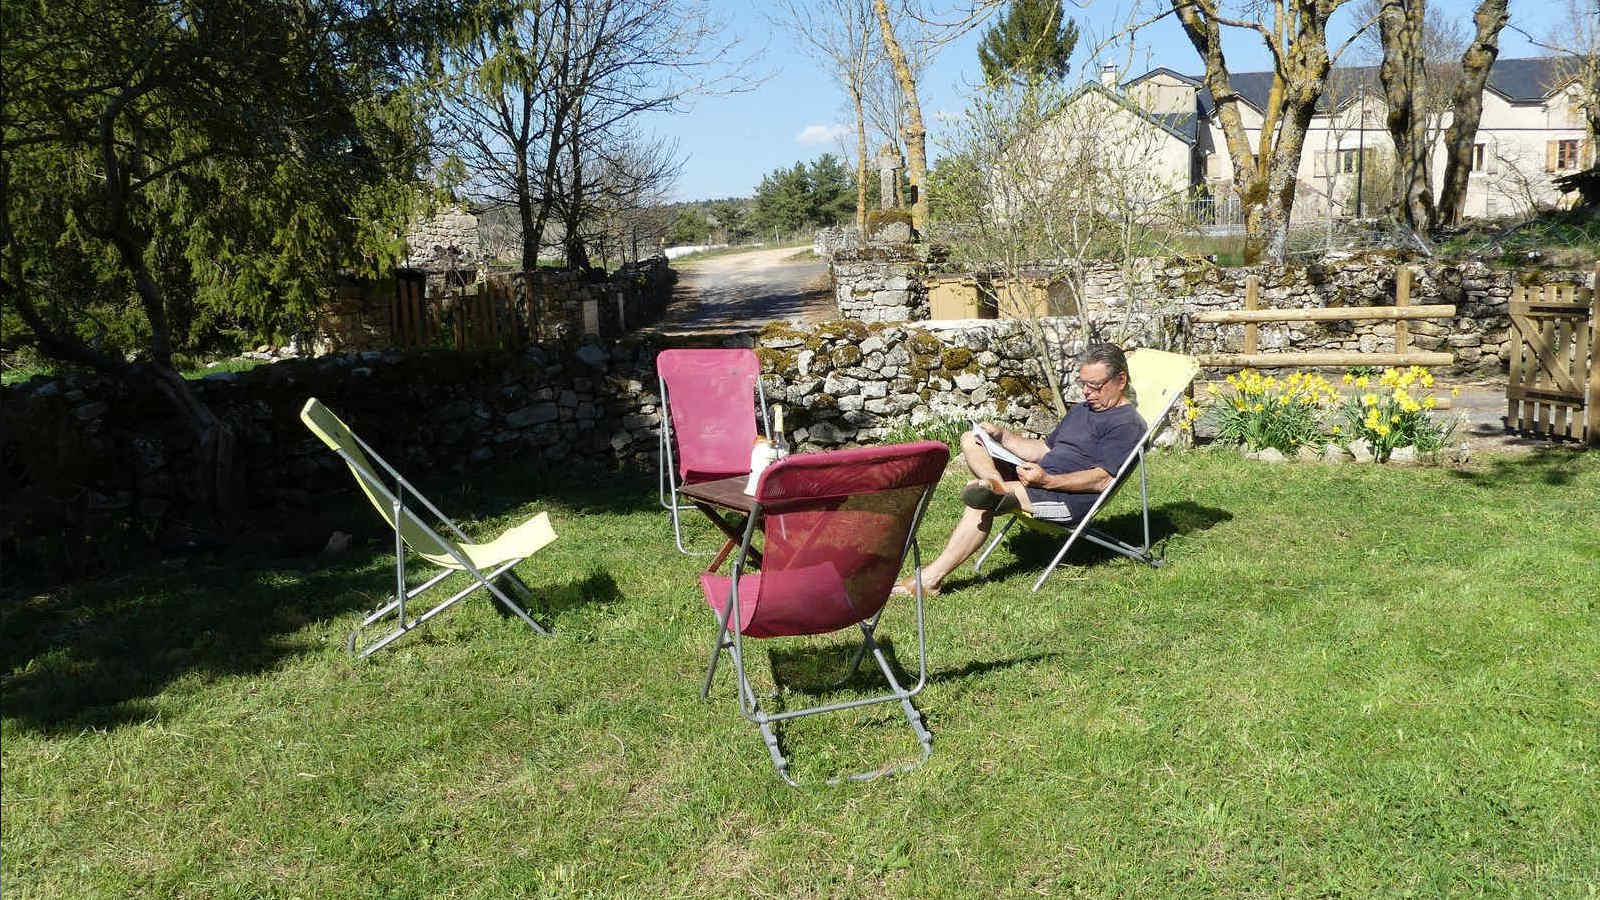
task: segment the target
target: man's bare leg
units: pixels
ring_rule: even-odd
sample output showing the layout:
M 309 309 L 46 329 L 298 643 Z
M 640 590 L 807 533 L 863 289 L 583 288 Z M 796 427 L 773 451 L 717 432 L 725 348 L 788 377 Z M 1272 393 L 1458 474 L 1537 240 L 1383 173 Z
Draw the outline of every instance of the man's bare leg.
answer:
M 994 515 L 992 511 L 964 507 L 962 517 L 938 557 L 922 568 L 922 582 L 925 589 L 936 590 L 947 575 L 958 568 L 982 546 L 991 531 Z M 1004 482 L 1004 487 L 1017 496 L 1024 510 L 1031 510 L 1024 484 L 1016 482 Z
M 993 459 L 978 438 L 970 432 L 962 434 L 961 447 L 964 461 L 971 472 L 977 479 L 991 482 L 991 486 L 1001 484 L 1005 480 L 1000 473 Z

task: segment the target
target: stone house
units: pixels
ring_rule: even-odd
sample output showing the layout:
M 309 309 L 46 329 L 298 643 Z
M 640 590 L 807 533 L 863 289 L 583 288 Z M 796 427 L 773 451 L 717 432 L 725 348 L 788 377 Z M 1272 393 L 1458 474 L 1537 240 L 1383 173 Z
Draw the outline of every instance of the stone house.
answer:
M 1465 212 L 1470 217 L 1522 214 L 1537 206 L 1556 206 L 1564 199 L 1551 182 L 1554 177 L 1589 166 L 1594 156 L 1578 91 L 1555 58 L 1498 59 L 1485 89 Z M 1385 109 L 1376 67 L 1336 68 L 1309 128 L 1301 162 L 1295 211 L 1298 219 L 1355 216 L 1357 181 L 1384 177 L 1393 148 L 1384 125 Z M 1118 85 L 1113 72 L 1102 73 L 1101 85 L 1118 90 L 1161 127 L 1162 150 L 1152 160 L 1186 182 L 1197 198 L 1216 199 L 1219 211 L 1234 194 L 1231 163 L 1215 103 L 1200 77 L 1159 67 Z M 1271 71 L 1233 73 L 1230 81 L 1242 100 L 1241 111 L 1249 141 L 1256 143 L 1273 77 Z M 1445 163 L 1442 137 L 1450 116 L 1443 111 L 1429 125 L 1435 140 L 1432 170 L 1436 196 L 1442 185 Z M 1362 194 L 1370 202 L 1370 188 Z

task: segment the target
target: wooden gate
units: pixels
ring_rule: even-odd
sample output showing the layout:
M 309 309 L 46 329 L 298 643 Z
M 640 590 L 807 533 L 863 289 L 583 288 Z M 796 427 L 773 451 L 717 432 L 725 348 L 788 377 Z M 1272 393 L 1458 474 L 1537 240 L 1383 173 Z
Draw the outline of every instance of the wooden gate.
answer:
M 391 331 L 393 342 L 397 347 L 408 348 L 428 346 L 432 341 L 427 306 L 425 300 L 426 280 L 424 274 L 415 270 L 401 270 L 396 273 L 396 294 L 391 313 Z
M 1510 346 L 1507 427 L 1543 437 L 1570 438 L 1600 447 L 1600 365 L 1596 361 L 1600 348 L 1600 292 L 1570 284 L 1515 286 L 1510 303 Z

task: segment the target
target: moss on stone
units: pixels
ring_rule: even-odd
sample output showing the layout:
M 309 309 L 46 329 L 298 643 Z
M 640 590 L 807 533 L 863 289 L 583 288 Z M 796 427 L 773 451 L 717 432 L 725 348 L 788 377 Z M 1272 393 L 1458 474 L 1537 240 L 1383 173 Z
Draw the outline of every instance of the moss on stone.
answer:
M 941 357 L 943 368 L 953 374 L 974 369 L 974 356 L 970 350 L 960 347 L 952 347 L 944 350 Z
M 858 347 L 853 344 L 844 344 L 835 349 L 830 356 L 835 367 L 843 368 L 856 365 L 861 362 L 863 355 Z
M 758 342 L 774 338 L 785 338 L 803 340 L 809 339 L 809 333 L 800 330 L 785 322 L 780 322 L 767 325 L 760 330 L 758 337 Z
M 830 394 L 826 393 L 819 393 L 808 396 L 804 401 L 807 409 L 833 409 L 838 407 L 837 398 Z
M 756 347 L 755 352 L 761 364 L 761 372 L 766 373 L 793 373 L 797 368 L 798 352 L 791 350 L 780 350 L 764 347 Z

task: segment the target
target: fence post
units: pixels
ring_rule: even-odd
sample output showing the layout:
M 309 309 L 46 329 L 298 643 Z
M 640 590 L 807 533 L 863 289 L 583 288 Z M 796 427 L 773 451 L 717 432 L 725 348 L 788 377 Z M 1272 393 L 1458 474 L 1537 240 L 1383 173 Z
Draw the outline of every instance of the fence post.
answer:
M 1250 274 L 1246 278 L 1245 310 L 1257 310 L 1259 303 L 1259 279 L 1258 275 Z M 1244 329 L 1244 346 L 1243 353 L 1248 354 L 1254 354 L 1258 352 L 1259 327 L 1256 322 L 1247 322 Z
M 1590 336 L 1588 343 L 1588 371 L 1587 394 L 1585 402 L 1587 441 L 1591 447 L 1600 447 L 1600 266 L 1596 267 L 1594 288 L 1590 291 L 1589 320 L 1585 330 Z
M 1395 304 L 1397 308 L 1402 308 L 1410 305 L 1411 298 L 1412 272 L 1409 266 L 1402 264 L 1397 268 L 1396 279 L 1396 295 Z M 1403 319 L 1398 319 L 1395 325 L 1395 353 L 1406 353 L 1409 349 L 1409 330 L 1407 321 Z

